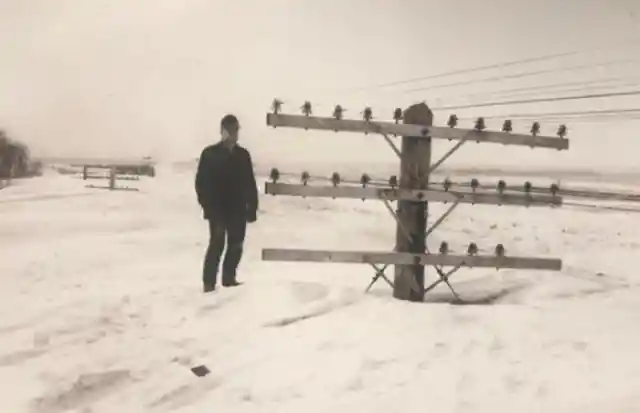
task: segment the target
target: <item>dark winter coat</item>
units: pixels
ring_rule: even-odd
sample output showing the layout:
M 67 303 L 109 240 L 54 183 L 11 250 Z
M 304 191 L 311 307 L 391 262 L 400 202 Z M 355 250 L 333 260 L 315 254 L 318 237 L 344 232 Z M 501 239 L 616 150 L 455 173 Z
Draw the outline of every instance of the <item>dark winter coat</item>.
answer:
M 198 201 L 203 210 L 205 219 L 214 219 L 224 221 L 236 219 L 245 219 L 251 221 L 255 220 L 258 206 L 258 192 L 251 157 L 248 150 L 238 145 L 230 150 L 220 142 L 205 148 L 200 157 L 196 176 L 195 185 Z

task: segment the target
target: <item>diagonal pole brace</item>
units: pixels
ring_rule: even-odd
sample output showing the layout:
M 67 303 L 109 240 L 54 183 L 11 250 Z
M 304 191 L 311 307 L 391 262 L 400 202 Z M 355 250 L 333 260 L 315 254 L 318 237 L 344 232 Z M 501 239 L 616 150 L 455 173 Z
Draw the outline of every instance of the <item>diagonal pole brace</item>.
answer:
M 433 173 L 435 170 L 451 156 L 470 138 L 471 134 L 469 132 L 448 151 L 435 163 L 429 168 L 429 174 Z
M 441 266 L 433 265 L 433 267 L 438 273 L 440 277 L 442 277 L 444 276 L 444 272 Z M 428 246 L 425 251 L 427 254 L 431 254 L 428 248 Z
M 390 139 L 388 135 L 382 132 L 379 133 L 384 137 L 384 138 L 391 148 L 396 154 L 399 157 L 401 157 L 401 152 L 398 148 L 396 144 Z
M 446 282 L 449 287 L 456 298 L 460 299 L 459 297 L 449 282 L 448 279 L 452 274 L 460 268 L 460 266 L 456 267 L 453 272 L 445 274 L 442 268 L 438 266 L 435 265 L 433 266 L 441 279 L 435 283 L 437 284 L 431 286 L 425 290 L 425 293 L 432 289 L 441 282 Z M 425 237 L 426 238 L 440 225 L 441 225 L 448 216 L 453 212 L 460 202 L 460 198 L 458 198 L 449 208 L 447 211 L 438 218 L 426 232 Z M 429 250 L 427 245 L 426 252 L 430 254 Z
M 388 266 L 388 265 L 383 266 L 385 267 L 379 268 L 376 264 L 372 263 L 370 265 L 373 267 L 376 273 L 371 282 L 366 289 L 365 292 L 368 292 L 378 280 L 380 278 L 381 278 L 388 283 L 391 288 L 394 288 L 394 285 L 392 281 L 388 279 L 389 278 L 385 275 L 385 271 Z
M 402 159 L 402 154 L 400 150 L 397 146 L 386 133 L 382 131 L 382 129 L 378 126 L 376 129 L 377 133 L 378 133 L 383 136 L 383 137 L 397 156 Z
M 425 238 L 429 236 L 437 227 L 443 223 L 446 218 L 450 215 L 459 204 L 460 203 L 460 199 L 458 199 L 450 206 L 448 210 L 435 221 L 430 228 L 426 231 Z
M 432 290 L 440 284 L 444 282 L 449 288 L 456 299 L 462 301 L 461 297 L 457 293 L 449 281 L 449 278 L 454 274 L 464 265 L 464 261 L 457 265 L 452 269 L 445 273 L 440 273 L 440 279 L 437 280 L 425 289 L 425 293 L 426 293 Z

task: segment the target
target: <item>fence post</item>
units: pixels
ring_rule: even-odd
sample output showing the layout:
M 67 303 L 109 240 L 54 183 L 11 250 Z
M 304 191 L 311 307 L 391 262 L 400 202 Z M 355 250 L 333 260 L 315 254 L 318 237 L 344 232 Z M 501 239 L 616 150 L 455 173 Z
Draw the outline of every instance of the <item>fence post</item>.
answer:
M 115 188 L 116 182 L 116 168 L 112 166 L 109 170 L 109 188 L 112 190 L 116 189 Z
M 409 189 L 428 189 L 431 157 L 431 139 L 422 137 L 402 136 L 399 187 Z M 396 232 L 396 252 L 409 252 L 423 254 L 426 248 L 426 226 L 428 210 L 428 202 L 418 202 L 399 200 L 398 205 L 398 216 L 399 220 Z M 394 297 L 399 299 L 413 301 L 424 301 L 424 289 L 425 267 L 421 264 L 416 265 L 395 265 Z M 427 127 L 432 126 L 433 113 L 424 102 L 409 107 L 405 110 L 403 124 L 425 125 L 425 135 L 429 135 Z M 406 237 L 410 234 L 411 240 Z

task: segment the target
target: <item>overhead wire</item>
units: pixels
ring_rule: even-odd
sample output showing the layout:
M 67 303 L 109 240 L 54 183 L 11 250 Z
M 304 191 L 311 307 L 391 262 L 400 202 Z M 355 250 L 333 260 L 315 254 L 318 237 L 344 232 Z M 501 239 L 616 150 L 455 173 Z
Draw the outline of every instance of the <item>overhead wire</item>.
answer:
M 468 68 L 462 68 L 430 75 L 418 76 L 405 79 L 356 88 L 355 90 L 363 90 L 377 88 L 381 88 L 393 86 L 452 76 L 477 72 L 486 70 L 510 67 L 524 64 L 557 59 L 565 57 L 575 56 L 591 52 L 595 52 L 610 49 L 610 45 L 606 45 L 600 47 L 555 53 L 520 59 Z M 617 44 L 623 44 L 627 43 L 634 44 L 640 42 L 640 39 L 632 39 L 620 42 Z
M 574 51 L 539 56 L 511 61 L 463 69 L 459 69 L 451 71 L 430 75 L 416 77 L 395 81 L 370 86 L 356 89 L 357 90 L 376 88 L 381 88 L 434 79 L 462 74 L 466 74 L 486 70 L 509 67 L 529 63 L 555 59 L 562 57 L 566 57 L 580 54 L 580 52 Z
M 626 116 L 622 117 L 599 117 L 591 118 L 587 117 L 583 118 L 572 118 L 568 119 L 564 118 L 535 118 L 525 119 L 527 118 L 518 119 L 524 122 L 526 121 L 531 122 L 546 122 L 558 125 L 572 126 L 582 124 L 609 124 L 614 123 L 618 125 L 629 123 L 636 123 L 640 120 L 640 116 Z
M 627 109 L 595 110 L 575 111 L 548 112 L 526 113 L 520 113 L 500 115 L 484 116 L 482 117 L 486 119 L 507 118 L 514 118 L 512 119 L 522 118 L 537 117 L 562 116 L 597 115 L 635 114 L 640 114 L 640 108 L 629 108 Z M 459 120 L 476 119 L 473 117 L 460 117 Z
M 487 116 L 482 116 L 485 121 L 490 121 L 495 119 L 504 120 L 510 119 L 513 123 L 513 128 L 519 122 L 556 122 L 571 127 L 571 125 L 582 124 L 602 123 L 607 122 L 623 123 L 640 121 L 640 108 L 629 108 L 627 109 L 600 110 L 541 112 L 531 113 L 511 113 Z M 458 117 L 458 121 L 474 121 L 479 118 L 471 116 L 465 117 Z
M 636 86 L 640 86 L 640 83 L 636 82 L 630 82 L 622 83 L 615 85 L 586 85 L 578 87 L 562 88 L 558 90 L 553 90 L 547 92 L 551 93 L 558 94 L 563 94 L 571 92 L 584 91 L 582 92 L 589 91 L 605 90 L 618 89 L 623 87 Z M 497 95 L 501 97 L 506 97 L 529 96 L 533 95 L 531 92 L 519 92 L 515 93 L 498 93 Z M 543 93 L 546 91 L 543 90 L 539 92 Z M 539 93 L 532 93 L 535 95 Z
M 625 92 L 596 94 L 591 94 L 575 96 L 544 96 L 540 98 L 534 98 L 515 100 L 484 102 L 470 104 L 432 107 L 433 110 L 445 110 L 481 107 L 511 105 L 572 100 L 592 99 L 599 98 L 640 94 L 640 91 Z M 499 90 L 494 92 L 476 93 L 465 96 L 480 96 L 521 91 L 534 90 L 538 90 L 546 88 L 560 88 L 572 85 L 582 85 L 585 87 L 565 89 L 554 93 L 565 93 L 573 90 L 596 89 L 601 89 L 607 87 L 604 85 L 597 85 L 597 83 L 617 82 L 628 78 L 623 76 L 619 76 L 589 81 L 584 81 L 562 82 L 536 86 L 531 86 Z M 617 59 L 595 64 L 586 64 L 557 68 L 547 69 L 481 79 L 477 79 L 461 82 L 455 82 L 455 84 L 468 83 L 472 83 L 478 81 L 495 81 L 510 78 L 524 77 L 536 74 L 572 70 L 578 68 L 605 66 L 613 64 L 635 62 L 639 60 L 635 59 Z M 624 84 L 614 85 L 609 85 L 609 87 L 620 87 L 636 83 L 628 82 Z M 334 106 L 320 103 L 313 106 L 316 107 Z M 435 85 L 434 88 L 441 87 L 445 87 L 453 84 L 449 84 Z M 395 108 L 387 108 L 390 115 Z M 439 101 L 443 98 L 435 98 Z
M 520 79 L 545 74 L 558 73 L 583 69 L 591 69 L 639 62 L 639 59 L 616 59 L 597 63 L 590 63 L 544 69 L 486 77 L 478 79 L 470 79 L 399 91 L 401 93 L 409 93 L 487 82 L 498 82 L 511 79 Z M 526 113 L 498 116 L 486 116 L 485 119 L 497 118 L 538 119 L 569 119 L 573 122 L 582 122 L 632 120 L 640 119 L 640 109 L 610 109 L 612 110 L 533 113 Z M 524 94 L 529 91 L 543 92 L 546 88 L 548 93 L 566 93 L 578 90 L 601 90 L 605 88 L 624 87 L 638 84 L 630 82 L 614 85 L 610 83 L 622 82 L 630 78 L 621 76 L 602 79 L 564 82 L 544 85 L 537 85 L 470 94 L 465 96 L 481 96 L 506 94 L 518 92 Z M 600 93 L 591 93 L 574 96 L 548 96 L 514 100 L 483 102 L 474 104 L 445 106 L 432 108 L 434 110 L 445 110 L 495 106 L 501 106 L 549 102 L 592 99 L 611 97 L 640 95 L 640 89 L 631 91 Z M 400 85 L 444 77 L 502 68 L 578 55 L 585 51 L 574 51 L 541 56 L 471 68 L 463 69 L 380 84 L 372 87 L 377 88 Z M 561 89 L 553 92 L 547 89 Z M 573 206 L 581 206 L 575 202 Z M 315 107 L 325 106 L 321 104 Z
M 431 100 L 443 101 L 442 100 L 470 98 L 498 95 L 519 95 L 533 91 L 538 92 L 549 91 L 550 88 L 552 93 L 564 93 L 578 90 L 611 88 L 616 88 L 626 86 L 634 86 L 639 84 L 639 80 L 624 82 L 632 77 L 624 76 L 599 79 L 575 81 L 536 85 L 479 92 L 469 94 L 449 95 L 435 97 Z
M 640 208 L 627 207 L 621 206 L 613 206 L 592 204 L 580 202 L 574 202 L 566 201 L 562 203 L 567 206 L 574 207 L 589 209 L 602 210 L 612 211 L 619 212 L 623 212 L 640 213 Z
M 494 117 L 494 119 L 510 119 L 516 122 L 556 122 L 568 126 L 577 124 L 594 123 L 614 122 L 617 123 L 636 122 L 640 120 L 640 114 L 636 115 L 622 115 L 600 116 L 569 117 L 564 116 L 552 117 L 531 117 L 511 118 L 507 116 Z M 459 119 L 462 120 L 472 120 L 470 119 Z
M 433 110 L 443 110 L 462 109 L 482 107 L 516 105 L 534 103 L 541 103 L 563 101 L 576 100 L 595 99 L 599 98 L 612 97 L 629 96 L 640 95 L 640 90 L 633 90 L 630 91 L 594 94 L 587 94 L 570 96 L 550 97 L 500 101 L 487 102 L 471 104 L 434 107 L 430 108 Z
M 398 93 L 409 93 L 425 91 L 450 87 L 460 86 L 482 82 L 496 82 L 511 79 L 518 79 L 542 74 L 563 72 L 568 71 L 589 68 L 604 67 L 617 64 L 624 64 L 628 63 L 639 62 L 640 59 L 615 59 L 599 63 L 592 63 L 552 68 L 503 75 L 493 76 L 483 78 L 466 80 L 439 84 L 424 87 L 394 91 Z

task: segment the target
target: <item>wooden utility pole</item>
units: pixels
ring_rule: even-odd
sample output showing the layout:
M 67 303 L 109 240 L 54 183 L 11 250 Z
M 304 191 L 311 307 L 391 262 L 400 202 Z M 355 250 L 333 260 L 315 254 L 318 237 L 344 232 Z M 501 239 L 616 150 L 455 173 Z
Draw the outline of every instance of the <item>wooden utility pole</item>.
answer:
M 109 188 L 110 190 L 114 190 L 116 185 L 116 168 L 115 166 L 111 166 L 109 169 Z
M 400 172 L 399 185 L 400 189 L 416 190 L 428 190 L 431 155 L 431 139 L 423 137 L 403 136 L 401 147 Z M 407 252 L 423 254 L 426 248 L 426 228 L 428 209 L 427 202 L 400 200 L 398 204 L 398 223 L 396 233 L 396 252 Z M 414 265 L 395 265 L 394 298 L 412 301 L 424 301 L 424 290 L 425 268 L 422 264 Z M 402 119 L 404 124 L 422 125 L 426 127 L 432 126 L 433 113 L 424 102 L 407 108 Z
M 400 159 L 400 177 L 389 177 L 388 186 L 369 185 L 370 176 L 363 174 L 359 185 L 341 185 L 340 174 L 336 171 L 330 178 L 332 185 L 308 185 L 310 174 L 302 171 L 299 184 L 279 182 L 281 174 L 275 167 L 270 172 L 270 182 L 265 182 L 265 193 L 271 195 L 355 199 L 372 199 L 382 201 L 397 223 L 395 248 L 394 252 L 293 249 L 289 248 L 268 248 L 262 250 L 262 257 L 265 261 L 356 263 L 370 265 L 376 272 L 366 290 L 367 291 L 380 279 L 392 286 L 394 298 L 411 301 L 423 301 L 425 294 L 444 282 L 457 300 L 462 300 L 449 281 L 452 274 L 463 268 L 521 269 L 555 271 L 562 270 L 561 259 L 511 255 L 501 242 L 496 244 L 492 252 L 482 254 L 477 244 L 471 241 L 464 252 L 451 250 L 446 241 L 442 241 L 437 251 L 428 251 L 426 238 L 448 217 L 459 204 L 532 207 L 563 204 L 556 184 L 550 186 L 548 195 L 532 191 L 532 183 L 524 182 L 524 195 L 500 179 L 493 190 L 472 179 L 468 190 L 452 189 L 450 180 L 443 181 L 441 188 L 429 189 L 429 176 L 465 143 L 470 142 L 565 150 L 569 148 L 566 125 L 560 125 L 555 137 L 541 135 L 538 121 L 531 125 L 530 134 L 514 133 L 511 120 L 505 120 L 501 131 L 487 131 L 484 118 L 478 117 L 472 129 L 457 128 L 458 119 L 455 114 L 450 115 L 445 126 L 433 126 L 433 113 L 425 103 L 413 105 L 405 110 L 394 109 L 393 122 L 374 120 L 371 108 L 365 108 L 360 119 L 344 119 L 342 105 L 336 105 L 332 117 L 312 115 L 310 102 L 306 101 L 301 108 L 302 115 L 281 114 L 282 101 L 275 99 L 272 106 L 273 112 L 267 115 L 267 126 L 333 132 L 348 132 L 381 135 Z M 435 162 L 431 163 L 431 147 L 433 138 L 457 142 Z M 428 201 L 449 204 L 448 209 L 427 228 Z M 425 265 L 434 267 L 438 278 L 425 288 Z M 393 282 L 386 276 L 385 269 L 394 265 L 395 275 Z M 400 149 L 389 135 L 403 136 Z M 390 202 L 398 202 L 396 211 Z

